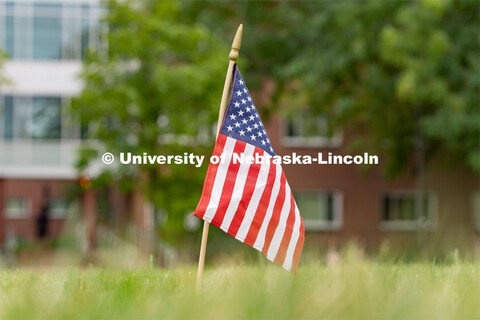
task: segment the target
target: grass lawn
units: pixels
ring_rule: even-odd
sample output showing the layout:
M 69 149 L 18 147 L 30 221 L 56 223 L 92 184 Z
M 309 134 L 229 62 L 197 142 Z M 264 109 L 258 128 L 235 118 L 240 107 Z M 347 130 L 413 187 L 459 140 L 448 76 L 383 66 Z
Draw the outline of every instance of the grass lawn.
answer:
M 362 260 L 340 263 L 334 267 L 311 264 L 301 266 L 297 274 L 293 275 L 274 265 L 258 266 L 226 266 L 206 269 L 202 291 L 197 295 L 194 290 L 196 271 L 194 267 L 169 270 L 154 269 L 127 271 L 104 270 L 95 268 L 42 271 L 0 271 L 0 319 L 141 319 L 164 318 L 216 318 L 220 319 L 237 318 L 266 318 L 271 319 L 294 318 L 363 319 L 382 318 L 415 319 L 419 318 L 466 319 L 480 319 L 480 264 L 458 263 L 447 265 L 415 264 L 379 264 Z

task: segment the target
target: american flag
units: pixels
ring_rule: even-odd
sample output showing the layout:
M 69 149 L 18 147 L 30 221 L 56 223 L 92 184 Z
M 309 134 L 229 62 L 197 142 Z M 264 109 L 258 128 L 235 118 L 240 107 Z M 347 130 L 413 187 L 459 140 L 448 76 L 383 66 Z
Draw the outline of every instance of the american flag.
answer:
M 223 230 L 240 241 L 260 251 L 270 260 L 290 271 L 296 271 L 304 240 L 304 225 L 292 194 L 280 164 L 273 163 L 274 151 L 266 131 L 243 79 L 235 63 L 233 70 L 233 80 L 229 103 L 226 110 L 220 132 L 217 138 L 213 156 L 225 155 L 224 161 L 217 164 L 210 163 L 207 173 L 201 198 L 194 214 Z M 243 153 L 244 157 L 259 155 L 268 161 L 250 164 L 233 161 L 233 155 Z

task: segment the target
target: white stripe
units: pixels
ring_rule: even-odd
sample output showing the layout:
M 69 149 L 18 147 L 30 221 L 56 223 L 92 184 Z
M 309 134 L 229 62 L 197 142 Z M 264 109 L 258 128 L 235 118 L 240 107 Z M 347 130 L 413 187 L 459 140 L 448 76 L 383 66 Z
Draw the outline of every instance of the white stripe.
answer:
M 279 191 L 281 183 L 282 170 L 280 164 L 275 164 L 276 170 L 276 178 L 273 187 L 272 192 L 266 214 L 260 230 L 257 236 L 254 246 L 257 250 L 262 250 L 264 245 L 267 228 L 270 222 L 275 204 Z
M 225 180 L 230 162 L 233 152 L 235 146 L 236 140 L 229 137 L 227 137 L 224 148 L 223 152 L 226 156 L 224 163 L 219 164 L 216 175 L 214 183 L 212 190 L 211 197 L 204 216 L 204 220 L 211 222 L 216 212 L 222 192 Z
M 296 245 L 300 236 L 300 230 L 301 222 L 300 224 L 301 219 L 296 202 L 295 205 L 295 219 L 292 236 L 288 247 L 285 259 L 283 266 L 286 269 L 290 271 L 290 270 L 292 266 L 293 256 L 295 251 Z
M 244 163 L 240 165 L 237 175 L 231 199 L 224 217 L 221 227 L 221 229 L 227 232 L 239 205 L 240 201 L 242 200 L 243 192 L 250 167 L 251 165 L 247 163 Z M 254 155 L 255 147 L 247 143 L 244 153 L 244 158 Z
M 271 156 L 265 152 L 264 155 L 265 159 L 265 163 L 261 167 L 257 178 L 257 182 L 255 188 L 248 206 L 246 210 L 244 218 L 238 230 L 236 238 L 243 242 L 247 235 L 259 204 L 260 200 L 265 189 L 270 168 L 271 160 Z
M 279 223 L 276 229 L 269 248 L 267 255 L 275 259 L 284 235 L 287 223 L 287 220 L 290 212 L 291 202 L 291 191 L 288 183 L 286 183 L 285 194 L 285 200 L 281 212 Z

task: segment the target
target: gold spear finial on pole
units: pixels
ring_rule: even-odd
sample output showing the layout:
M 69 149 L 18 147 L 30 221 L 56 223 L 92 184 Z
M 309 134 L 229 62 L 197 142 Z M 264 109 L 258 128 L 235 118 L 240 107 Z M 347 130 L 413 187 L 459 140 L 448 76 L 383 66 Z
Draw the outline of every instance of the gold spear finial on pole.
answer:
M 236 62 L 239 56 L 239 52 L 241 45 L 243 29 L 243 24 L 240 24 L 240 26 L 238 28 L 231 47 L 231 50 L 229 54 L 229 59 Z
M 232 79 L 233 67 L 239 56 L 239 51 L 241 46 L 243 27 L 242 23 L 238 28 L 232 44 L 230 53 L 229 54 L 229 65 L 227 71 L 220 107 L 219 116 L 217 124 L 217 136 L 218 136 L 223 119 L 226 107 L 230 85 Z M 205 257 L 206 249 L 208 237 L 209 223 L 205 219 L 203 229 L 199 260 L 197 275 L 197 280 L 196 285 L 197 293 L 201 288 L 202 279 Z

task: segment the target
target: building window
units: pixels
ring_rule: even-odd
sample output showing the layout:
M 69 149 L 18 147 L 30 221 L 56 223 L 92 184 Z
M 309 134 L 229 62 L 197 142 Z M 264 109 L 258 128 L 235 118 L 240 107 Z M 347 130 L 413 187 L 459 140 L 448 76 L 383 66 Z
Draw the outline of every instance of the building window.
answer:
M 306 230 L 316 231 L 325 230 L 337 230 L 341 228 L 342 222 L 342 197 L 340 192 L 325 192 L 303 191 L 294 191 L 294 197 L 303 220 Z
M 68 111 L 69 105 L 69 99 L 60 97 L 18 96 L 6 96 L 0 98 L 0 140 L 41 140 L 80 139 L 80 125 L 73 120 L 71 115 Z
M 33 59 L 38 60 L 60 60 L 62 57 L 62 32 L 61 5 L 56 4 L 36 3 L 34 4 L 33 27 Z
M 0 128 L 4 127 L 3 128 L 3 132 L 4 130 L 3 137 L 4 139 L 9 140 L 13 138 L 13 112 L 14 114 L 13 107 L 13 97 L 9 96 L 10 97 L 5 97 L 4 102 L 4 108 L 3 112 L 0 112 L 0 118 L 3 114 L 3 121 L 0 121 Z M 2 136 L 1 132 L 0 136 Z
M 436 200 L 432 193 L 425 192 L 420 203 L 417 193 L 414 191 L 397 191 L 395 192 L 389 192 L 382 196 L 381 202 L 382 204 L 381 228 L 387 230 L 402 230 L 409 231 L 421 229 L 428 229 L 433 227 L 436 214 Z
M 34 97 L 32 100 L 32 110 L 31 133 L 31 138 L 36 139 L 61 139 L 61 98 L 43 97 Z
M 77 2 L 79 3 L 45 2 L 32 2 L 0 2 L 0 47 L 4 49 L 10 58 L 15 59 L 52 60 L 78 60 L 84 58 L 87 48 L 96 49 L 102 49 L 100 45 L 100 26 L 99 22 L 102 14 L 102 10 L 99 5 Z
M 65 218 L 68 212 L 68 208 L 69 208 L 68 202 L 64 199 L 56 198 L 58 199 L 51 199 L 49 203 L 50 215 L 51 218 L 56 219 L 61 219 Z
M 28 212 L 29 210 L 27 200 L 23 198 L 16 197 L 12 197 L 6 199 L 4 207 L 4 214 L 5 218 L 10 219 L 18 219 L 27 218 L 29 214 Z
M 332 133 L 329 126 L 329 118 L 325 115 L 313 115 L 307 109 L 299 112 L 295 115 L 286 119 L 284 127 L 283 138 L 283 144 L 288 147 L 339 147 L 343 139 L 341 133 Z

